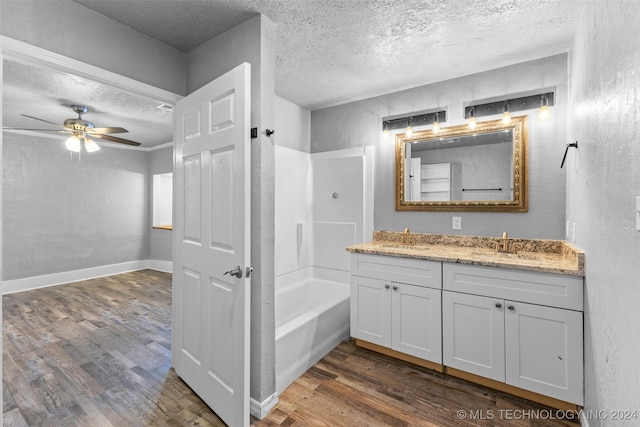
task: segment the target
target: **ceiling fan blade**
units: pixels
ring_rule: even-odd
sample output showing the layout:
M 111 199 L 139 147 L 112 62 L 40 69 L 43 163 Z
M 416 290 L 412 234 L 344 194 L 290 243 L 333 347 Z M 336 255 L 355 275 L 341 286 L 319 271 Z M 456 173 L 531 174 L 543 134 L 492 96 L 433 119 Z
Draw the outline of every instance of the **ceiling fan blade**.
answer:
M 141 143 L 133 141 L 108 135 L 100 134 L 92 134 L 91 137 L 102 139 L 108 141 L 120 143 L 135 146 L 139 146 L 142 144 Z
M 33 119 L 50 124 L 60 127 L 64 128 L 64 126 L 63 126 L 58 123 L 52 122 L 47 120 L 32 116 L 24 114 L 21 114 L 21 116 L 22 116 Z
M 89 134 L 105 134 L 122 133 L 126 133 L 129 131 L 128 130 L 121 127 L 103 127 L 99 128 L 89 128 L 85 131 Z

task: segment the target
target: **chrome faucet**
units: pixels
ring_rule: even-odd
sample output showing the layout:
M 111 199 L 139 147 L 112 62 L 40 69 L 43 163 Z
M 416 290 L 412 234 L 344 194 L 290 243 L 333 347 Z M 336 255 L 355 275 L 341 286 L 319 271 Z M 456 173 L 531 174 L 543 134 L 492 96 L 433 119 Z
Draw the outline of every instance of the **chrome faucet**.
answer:
M 410 231 L 409 228 L 405 228 L 403 233 L 402 240 L 403 244 L 408 245 L 413 245 L 415 244 L 415 240 L 414 236 L 412 236 Z

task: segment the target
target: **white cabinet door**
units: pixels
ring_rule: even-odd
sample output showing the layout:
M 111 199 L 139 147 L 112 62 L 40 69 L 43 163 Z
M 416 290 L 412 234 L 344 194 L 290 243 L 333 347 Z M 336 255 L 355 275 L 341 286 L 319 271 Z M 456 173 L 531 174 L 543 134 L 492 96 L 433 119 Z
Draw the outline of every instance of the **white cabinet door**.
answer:
M 506 383 L 576 404 L 583 405 L 583 320 L 581 312 L 507 301 L 505 313 L 506 357 Z
M 504 301 L 498 299 L 445 291 L 443 291 L 443 364 L 447 366 L 493 379 L 499 381 L 505 382 L 505 347 L 504 324 Z
M 441 324 L 441 290 L 397 283 L 392 283 L 392 349 L 398 351 L 437 363 L 442 363 Z
M 356 276 L 352 276 L 351 293 L 351 335 L 352 337 L 391 348 L 391 286 L 390 282 L 369 278 Z

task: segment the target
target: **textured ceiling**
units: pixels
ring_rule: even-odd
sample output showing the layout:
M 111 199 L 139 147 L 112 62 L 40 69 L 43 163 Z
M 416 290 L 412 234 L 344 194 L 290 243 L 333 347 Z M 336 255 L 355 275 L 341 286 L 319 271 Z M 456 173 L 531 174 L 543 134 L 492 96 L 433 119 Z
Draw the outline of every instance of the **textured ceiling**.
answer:
M 547 56 L 567 51 L 582 0 L 172 0 L 73 0 L 76 2 L 185 52 L 238 24 L 256 13 L 262 13 L 276 24 L 276 94 L 310 110 L 317 109 Z
M 560 53 L 568 50 L 583 0 L 167 0 L 73 0 L 84 6 L 185 52 L 218 35 L 260 12 L 276 24 L 276 94 L 309 110 L 314 110 Z M 4 126 L 32 126 L 16 116 L 15 111 L 58 122 L 74 115 L 65 105 L 81 102 L 93 107 L 95 113 L 84 116 L 99 126 L 123 126 L 132 132 L 121 136 L 131 139 L 139 138 L 145 147 L 171 141 L 171 129 L 167 128 L 166 113 L 154 111 L 149 101 L 69 76 L 48 75 L 43 71 L 5 62 Z M 139 124 L 149 125 L 146 131 Z M 70 89 L 76 83 L 80 89 Z M 164 113 L 165 122 L 158 117 Z
M 68 118 L 76 118 L 77 114 L 71 109 L 71 105 L 78 104 L 89 107 L 89 111 L 83 118 L 94 123 L 95 127 L 123 127 L 130 132 L 113 136 L 140 142 L 144 148 L 172 141 L 172 113 L 156 109 L 156 101 L 108 86 L 66 74 L 58 73 L 5 60 L 3 64 L 3 126 L 33 129 L 57 129 L 56 127 L 21 115 L 25 114 L 61 124 Z M 69 136 L 64 134 L 48 133 L 53 136 L 58 136 L 61 141 Z M 101 145 L 104 141 L 97 140 Z

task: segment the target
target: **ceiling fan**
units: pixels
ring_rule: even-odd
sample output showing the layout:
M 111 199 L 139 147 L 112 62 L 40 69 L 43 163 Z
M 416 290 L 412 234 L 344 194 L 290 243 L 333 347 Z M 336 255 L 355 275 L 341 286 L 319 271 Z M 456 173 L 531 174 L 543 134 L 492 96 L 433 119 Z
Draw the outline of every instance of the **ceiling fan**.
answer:
M 75 152 L 80 152 L 81 148 L 81 143 L 84 142 L 84 146 L 87 152 L 93 152 L 101 149 L 98 145 L 92 138 L 135 146 L 142 145 L 138 142 L 129 140 L 113 136 L 108 134 L 125 133 L 129 131 L 121 127 L 102 127 L 98 128 L 91 122 L 83 119 L 81 116 L 89 111 L 88 106 L 76 105 L 70 105 L 74 112 L 78 114 L 78 118 L 72 118 L 66 119 L 62 125 L 44 119 L 24 114 L 20 114 L 23 116 L 57 126 L 59 129 L 36 129 L 14 128 L 4 128 L 14 130 L 23 130 L 45 132 L 49 132 L 70 133 L 71 135 L 66 141 L 65 145 L 68 150 Z

